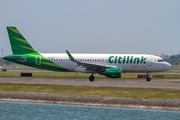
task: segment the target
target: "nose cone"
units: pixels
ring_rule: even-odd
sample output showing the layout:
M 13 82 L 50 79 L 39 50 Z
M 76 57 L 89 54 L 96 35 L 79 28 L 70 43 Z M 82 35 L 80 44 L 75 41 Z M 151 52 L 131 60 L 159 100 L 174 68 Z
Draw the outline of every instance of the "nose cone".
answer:
M 172 68 L 171 64 L 167 63 L 166 66 L 167 71 L 168 70 Z

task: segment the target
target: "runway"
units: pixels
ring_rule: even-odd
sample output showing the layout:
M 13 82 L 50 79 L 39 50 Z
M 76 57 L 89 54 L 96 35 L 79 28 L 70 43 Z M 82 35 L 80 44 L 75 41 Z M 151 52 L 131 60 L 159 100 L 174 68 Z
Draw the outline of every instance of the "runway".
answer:
M 99 81 L 90 82 L 87 80 L 67 80 L 49 79 L 43 79 L 25 78 L 0 78 L 0 83 L 15 83 L 32 84 L 44 84 L 61 85 L 66 85 L 81 86 L 85 86 L 102 87 L 118 87 L 135 88 L 150 88 L 167 89 L 176 89 L 180 90 L 180 79 L 176 79 L 162 80 L 157 80 L 153 79 L 152 81 L 148 82 L 145 80 L 132 80 L 134 81 L 126 80 L 121 80 L 107 81 L 103 81 L 99 80 Z

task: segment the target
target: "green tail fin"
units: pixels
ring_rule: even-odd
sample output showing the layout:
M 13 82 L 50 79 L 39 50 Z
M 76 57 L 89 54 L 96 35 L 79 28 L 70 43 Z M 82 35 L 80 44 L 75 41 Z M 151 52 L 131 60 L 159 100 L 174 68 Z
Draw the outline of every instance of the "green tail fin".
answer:
M 7 27 L 7 29 L 10 41 L 13 54 L 26 54 L 34 52 L 38 52 L 36 51 L 32 48 L 32 47 L 21 34 L 16 28 L 17 27 Z

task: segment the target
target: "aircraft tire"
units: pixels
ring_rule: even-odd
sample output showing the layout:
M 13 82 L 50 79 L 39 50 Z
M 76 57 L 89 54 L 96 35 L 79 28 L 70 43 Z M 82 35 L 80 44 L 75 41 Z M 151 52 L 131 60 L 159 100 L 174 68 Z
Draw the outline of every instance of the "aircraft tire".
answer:
M 151 81 L 151 78 L 147 78 L 147 81 Z
M 95 78 L 93 77 L 95 76 L 90 76 L 89 78 L 90 82 L 93 82 Z

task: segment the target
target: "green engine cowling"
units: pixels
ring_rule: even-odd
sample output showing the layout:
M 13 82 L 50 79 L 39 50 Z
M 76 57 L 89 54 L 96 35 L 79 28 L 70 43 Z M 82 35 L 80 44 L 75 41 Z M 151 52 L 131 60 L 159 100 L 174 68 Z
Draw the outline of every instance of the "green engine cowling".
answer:
M 122 69 L 120 68 L 110 68 L 106 69 L 106 77 L 115 78 L 120 78 L 121 76 Z

